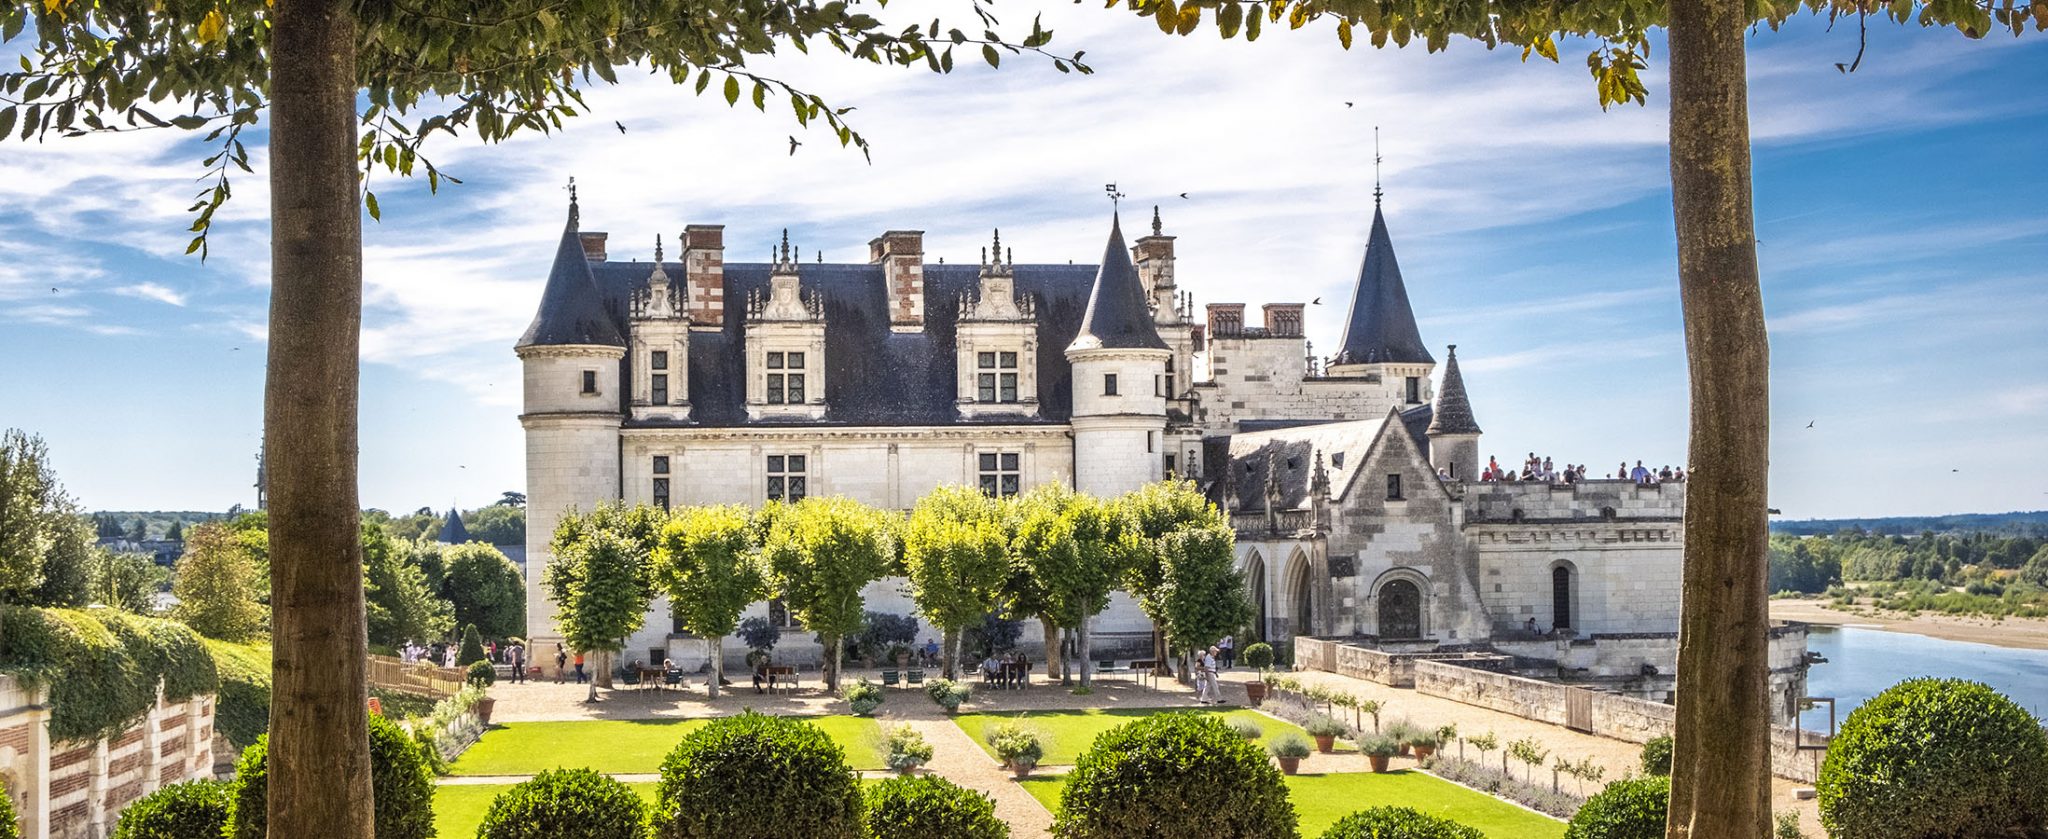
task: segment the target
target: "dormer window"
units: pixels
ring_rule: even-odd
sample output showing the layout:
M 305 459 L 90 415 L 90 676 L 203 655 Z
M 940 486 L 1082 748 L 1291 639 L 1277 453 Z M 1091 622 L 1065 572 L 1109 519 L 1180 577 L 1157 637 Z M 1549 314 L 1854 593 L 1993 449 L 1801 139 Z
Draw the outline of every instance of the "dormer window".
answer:
M 985 352 L 977 352 L 977 401 L 987 403 L 995 402 L 1014 403 L 1019 401 L 1018 376 L 1018 353 L 1009 351 Z
M 805 378 L 805 352 L 768 352 L 766 363 L 768 371 L 765 397 L 768 404 L 775 405 L 789 404 L 801 405 L 806 403 Z
M 1397 473 L 1392 473 L 1387 475 L 1387 500 L 1392 501 L 1403 500 L 1401 474 Z
M 651 396 L 651 404 L 659 406 L 665 406 L 669 403 L 668 376 L 662 373 L 657 373 L 650 376 Z
M 653 370 L 667 370 L 669 355 L 667 351 L 656 350 L 651 352 L 650 357 L 650 365 Z

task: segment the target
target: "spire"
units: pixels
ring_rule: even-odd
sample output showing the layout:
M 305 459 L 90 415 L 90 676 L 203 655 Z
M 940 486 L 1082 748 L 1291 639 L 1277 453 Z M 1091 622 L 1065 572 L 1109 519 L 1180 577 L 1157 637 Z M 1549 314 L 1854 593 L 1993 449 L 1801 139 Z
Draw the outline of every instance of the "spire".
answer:
M 1425 433 L 1432 436 L 1446 434 L 1482 434 L 1473 414 L 1455 355 L 1455 345 L 1449 345 L 1442 382 L 1438 392 L 1431 422 Z
M 654 253 L 653 266 L 649 276 L 649 286 L 668 284 L 669 280 L 662 265 L 664 254 L 662 237 L 658 234 Z
M 1435 363 L 1422 343 L 1381 208 L 1376 203 L 1367 249 L 1345 323 L 1344 336 L 1332 365 L 1384 363 Z
M 1120 220 L 1113 214 L 1112 232 L 1077 335 L 1067 351 L 1103 348 L 1134 349 L 1168 349 L 1157 333 L 1144 292 L 1120 228 Z
M 448 544 L 455 545 L 463 544 L 471 541 L 471 537 L 460 519 L 458 511 L 451 505 L 440 534 L 437 541 Z
M 570 205 L 566 224 L 535 318 L 514 347 L 575 345 L 627 346 L 618 324 L 602 299 L 579 236 L 579 214 L 572 182 Z
M 1158 205 L 1154 205 L 1152 217 L 1152 235 L 1157 236 L 1162 234 L 1162 224 L 1160 216 L 1160 209 Z

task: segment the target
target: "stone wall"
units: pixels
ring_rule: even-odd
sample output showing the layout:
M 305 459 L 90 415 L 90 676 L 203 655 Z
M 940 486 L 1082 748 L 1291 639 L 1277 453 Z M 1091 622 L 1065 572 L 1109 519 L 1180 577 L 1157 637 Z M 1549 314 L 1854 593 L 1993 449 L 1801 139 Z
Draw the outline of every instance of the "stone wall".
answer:
M 210 776 L 214 763 L 214 697 L 209 695 L 176 702 L 159 701 L 143 720 L 111 740 L 74 743 L 52 741 L 48 734 L 49 709 L 44 703 L 44 691 L 24 687 L 13 677 L 0 674 L 0 782 L 13 799 L 24 839 L 98 839 L 109 834 L 123 808 L 138 798 L 165 785 Z

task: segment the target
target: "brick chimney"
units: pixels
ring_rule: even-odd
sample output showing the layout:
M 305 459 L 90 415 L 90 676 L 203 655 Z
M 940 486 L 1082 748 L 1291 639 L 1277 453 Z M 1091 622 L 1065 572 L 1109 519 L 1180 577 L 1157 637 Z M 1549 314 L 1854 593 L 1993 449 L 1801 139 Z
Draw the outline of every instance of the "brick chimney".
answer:
M 723 325 L 725 288 L 723 268 L 723 225 L 686 225 L 684 233 L 684 257 L 687 293 L 685 309 L 693 327 L 719 328 Z
M 922 331 L 925 311 L 924 294 L 922 231 L 891 230 L 870 242 L 870 262 L 882 266 L 892 330 L 902 332 Z
M 607 260 L 607 246 L 608 232 L 580 232 L 579 236 L 586 260 L 601 262 Z
M 1276 303 L 1263 305 L 1265 328 L 1270 335 L 1285 337 L 1301 337 L 1303 333 L 1303 321 L 1305 313 L 1305 304 L 1295 303 Z
M 1242 336 L 1245 305 L 1241 303 L 1212 303 L 1206 305 L 1208 334 L 1211 338 L 1220 339 Z

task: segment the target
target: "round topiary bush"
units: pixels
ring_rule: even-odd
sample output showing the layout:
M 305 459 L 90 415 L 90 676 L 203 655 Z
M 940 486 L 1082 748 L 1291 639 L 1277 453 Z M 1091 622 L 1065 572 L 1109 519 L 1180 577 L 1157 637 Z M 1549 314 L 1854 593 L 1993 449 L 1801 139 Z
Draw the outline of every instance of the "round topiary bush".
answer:
M 1848 716 L 1830 747 L 1816 784 L 1822 824 L 1835 839 L 1950 837 L 2021 835 L 2048 822 L 2048 740 L 2038 719 L 1985 684 L 1963 680 L 1922 678 L 1901 682 L 1863 704 Z
M 433 809 L 434 779 L 418 746 L 402 727 L 380 716 L 368 715 L 372 787 L 375 803 L 374 823 L 376 839 L 428 839 L 435 835 Z M 226 834 L 227 839 L 267 839 L 267 734 L 245 749 L 237 763 L 232 793 L 234 801 Z
M 1613 782 L 1586 802 L 1572 818 L 1567 827 L 1564 839 L 1663 839 L 1669 805 L 1670 779 L 1661 775 Z
M 924 837 L 952 839 L 1009 839 L 1010 827 L 995 816 L 993 801 L 982 793 L 964 788 L 935 775 L 890 778 L 870 787 L 865 792 L 866 823 L 869 837 Z
M 641 839 L 645 836 L 646 806 L 639 796 L 626 784 L 589 769 L 547 770 L 494 798 L 476 834 L 477 839 Z
M 1321 839 L 1485 839 L 1485 835 L 1477 829 L 1448 819 L 1430 815 L 1405 807 L 1381 806 L 1353 813 L 1339 820 L 1321 835 Z
M 495 667 L 486 661 L 477 661 L 469 664 L 466 671 L 466 683 L 473 686 L 486 688 L 495 684 Z
M 1211 836 L 1238 839 L 1294 839 L 1298 822 L 1280 773 L 1257 746 L 1238 735 L 1212 714 L 1162 713 L 1133 722 L 1099 735 L 1068 776 L 1053 834 L 1062 839 L 1118 839 L 1135 836 Z
M 733 837 L 798 836 L 807 839 L 859 839 L 862 835 L 861 796 L 857 775 L 847 766 L 843 752 L 821 729 L 805 721 L 750 713 L 714 720 L 685 736 L 663 763 L 653 824 L 655 839 L 729 839 Z
M 1645 774 L 1653 776 L 1667 776 L 1671 773 L 1674 741 L 1670 735 L 1655 737 L 1643 744 L 1640 754 L 1641 768 Z
M 196 780 L 163 787 L 132 802 L 121 814 L 111 839 L 196 839 L 221 836 L 234 801 L 230 783 L 210 780 Z
M 1274 658 L 1273 648 L 1268 643 L 1261 642 L 1250 645 L 1244 649 L 1242 655 L 1247 665 L 1259 670 L 1265 670 L 1272 666 Z

